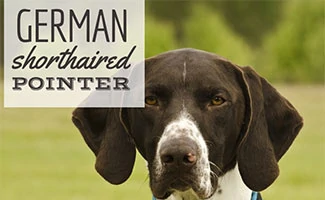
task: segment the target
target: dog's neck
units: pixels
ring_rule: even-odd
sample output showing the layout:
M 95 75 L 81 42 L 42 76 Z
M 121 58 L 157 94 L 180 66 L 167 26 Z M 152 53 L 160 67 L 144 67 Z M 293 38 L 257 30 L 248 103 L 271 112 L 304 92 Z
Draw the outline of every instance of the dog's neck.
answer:
M 210 198 L 207 200 L 232 200 L 230 199 L 239 200 L 250 200 L 252 192 L 243 182 L 238 169 L 238 168 L 237 164 L 236 167 L 228 172 L 218 180 L 219 186 L 217 190 L 214 195 Z M 192 190 L 188 190 L 190 191 L 180 192 L 175 192 L 166 200 L 198 200 L 197 196 L 195 194 Z

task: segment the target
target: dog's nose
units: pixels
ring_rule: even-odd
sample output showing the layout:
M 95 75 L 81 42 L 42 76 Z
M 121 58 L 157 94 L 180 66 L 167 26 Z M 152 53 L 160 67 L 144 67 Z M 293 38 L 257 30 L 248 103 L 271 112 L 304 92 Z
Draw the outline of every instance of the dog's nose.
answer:
M 181 168 L 188 169 L 195 165 L 198 159 L 198 150 L 197 146 L 194 141 L 193 141 L 189 139 L 185 139 L 179 140 L 176 139 L 172 141 L 167 141 L 163 144 L 162 145 L 160 151 L 160 158 L 163 165 L 167 167 L 177 167 Z

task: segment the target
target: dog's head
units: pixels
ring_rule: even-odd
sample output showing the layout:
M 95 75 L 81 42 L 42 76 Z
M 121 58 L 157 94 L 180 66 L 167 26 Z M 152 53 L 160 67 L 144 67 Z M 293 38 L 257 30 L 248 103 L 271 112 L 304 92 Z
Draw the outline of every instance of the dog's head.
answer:
M 140 109 L 130 108 L 114 108 L 110 109 L 98 108 L 77 108 L 73 114 L 73 121 L 79 129 L 88 145 L 96 156 L 96 169 L 100 175 L 112 184 L 120 184 L 127 180 L 131 173 L 135 159 L 135 147 L 148 162 L 151 190 L 157 198 L 166 198 L 175 191 L 193 190 L 199 198 L 207 198 L 213 194 L 218 186 L 218 178 L 231 169 L 238 163 L 239 171 L 244 182 L 251 190 L 260 191 L 266 188 L 277 178 L 279 171 L 277 162 L 289 148 L 302 126 L 302 119 L 292 105 L 283 97 L 264 79 L 249 67 L 240 67 L 214 54 L 191 49 L 183 49 L 165 53 L 146 60 L 146 76 L 145 85 L 146 89 L 145 108 Z

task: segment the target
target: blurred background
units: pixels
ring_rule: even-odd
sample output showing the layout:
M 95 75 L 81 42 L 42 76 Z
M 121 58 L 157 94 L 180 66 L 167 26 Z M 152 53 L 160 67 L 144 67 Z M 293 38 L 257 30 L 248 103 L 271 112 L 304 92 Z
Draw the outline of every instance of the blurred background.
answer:
M 261 75 L 265 77 L 294 105 L 304 118 L 305 124 L 292 147 L 279 163 L 281 171 L 280 176 L 272 186 L 262 193 L 265 199 L 293 199 L 297 200 L 316 199 L 323 199 L 323 191 L 325 187 L 325 141 L 324 137 L 325 131 L 324 42 L 324 0 L 252 1 L 170 1 L 146 0 L 145 54 L 146 58 L 168 50 L 186 47 L 196 48 L 216 53 L 242 66 L 250 65 Z M 33 109 L 21 108 L 13 109 L 3 108 L 3 0 L 1 0 L 0 63 L 1 86 L 0 115 L 0 199 L 8 200 L 57 199 L 63 200 L 110 199 L 126 200 L 133 199 L 151 199 L 147 172 L 144 160 L 139 155 L 132 176 L 127 183 L 120 186 L 109 185 L 96 173 L 93 166 L 95 159 L 70 120 L 72 109 Z

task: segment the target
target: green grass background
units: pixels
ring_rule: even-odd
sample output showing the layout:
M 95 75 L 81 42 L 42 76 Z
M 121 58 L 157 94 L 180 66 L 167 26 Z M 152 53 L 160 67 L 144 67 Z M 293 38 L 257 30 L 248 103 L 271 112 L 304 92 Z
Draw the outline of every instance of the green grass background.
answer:
M 145 200 L 151 199 L 148 183 L 148 176 L 144 160 L 138 155 L 135 167 L 132 176 L 125 184 L 118 186 L 113 186 L 104 181 L 94 170 L 95 157 L 85 144 L 79 133 L 70 121 L 72 109 L 29 109 L 25 108 L 13 109 L 0 107 L 0 124 L 1 128 L 0 137 L 0 200 L 39 200 L 43 199 L 52 200 L 126 200 L 134 199 Z M 325 91 L 323 85 L 298 86 L 278 85 L 278 90 L 292 102 L 304 118 L 305 125 L 291 148 L 279 163 L 281 171 L 280 176 L 273 185 L 263 192 L 264 200 L 286 199 L 303 200 L 315 199 L 319 200 L 324 199 L 325 159 L 324 137 L 325 131 Z

